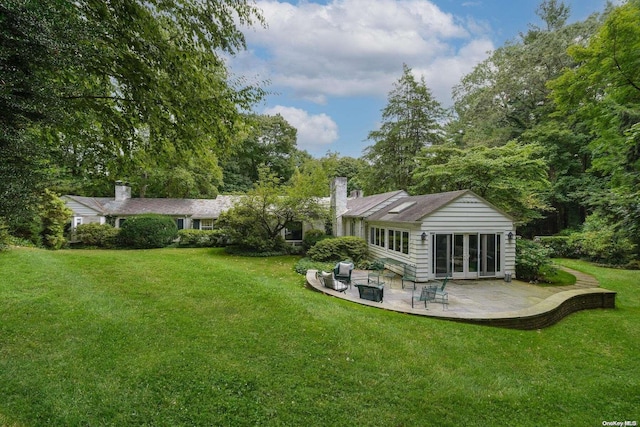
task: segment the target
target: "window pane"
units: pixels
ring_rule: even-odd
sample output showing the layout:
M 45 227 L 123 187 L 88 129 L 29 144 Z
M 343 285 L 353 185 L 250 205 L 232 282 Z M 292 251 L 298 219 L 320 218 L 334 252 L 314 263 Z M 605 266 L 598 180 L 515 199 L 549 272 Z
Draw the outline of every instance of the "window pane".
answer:
M 409 253 L 409 233 L 407 232 L 402 232 L 402 253 L 407 254 Z
M 381 241 L 380 245 L 381 247 L 385 247 L 385 235 L 386 231 L 385 229 L 381 229 Z
M 285 232 L 285 240 L 296 241 L 302 240 L 302 236 L 303 232 L 302 223 L 301 221 L 292 221 L 286 225 Z
M 389 235 L 389 244 L 388 248 L 391 250 L 394 250 L 395 241 L 394 234 L 394 230 L 390 230 L 388 231 Z
M 401 232 L 397 231 L 395 234 L 395 250 L 399 252 L 402 250 L 402 244 L 401 246 L 402 237 Z

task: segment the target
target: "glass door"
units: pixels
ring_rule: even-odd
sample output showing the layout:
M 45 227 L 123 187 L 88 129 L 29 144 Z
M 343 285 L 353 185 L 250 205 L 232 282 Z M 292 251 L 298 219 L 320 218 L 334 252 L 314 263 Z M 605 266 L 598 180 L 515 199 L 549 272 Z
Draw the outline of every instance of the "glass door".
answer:
M 444 278 L 445 277 L 451 276 L 452 264 L 452 234 L 437 234 L 433 236 L 434 258 L 434 268 L 435 276 Z
M 500 260 L 501 256 L 500 243 L 500 239 L 501 235 L 495 234 L 480 234 L 479 249 L 480 276 L 490 277 L 491 276 L 495 276 L 497 272 L 501 270 L 501 265 Z

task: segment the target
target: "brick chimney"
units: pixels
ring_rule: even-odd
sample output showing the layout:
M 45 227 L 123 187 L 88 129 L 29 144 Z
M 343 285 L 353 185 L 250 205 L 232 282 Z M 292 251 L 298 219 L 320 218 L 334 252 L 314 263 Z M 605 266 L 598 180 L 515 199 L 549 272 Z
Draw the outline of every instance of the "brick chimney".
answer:
M 347 210 L 347 177 L 335 177 L 331 183 L 331 192 L 330 190 L 331 197 L 330 202 L 332 221 L 333 235 L 339 237 L 344 235 L 342 216 Z
M 123 183 L 123 182 L 119 180 L 115 182 L 115 201 L 123 201 L 131 198 L 131 188 L 128 183 Z

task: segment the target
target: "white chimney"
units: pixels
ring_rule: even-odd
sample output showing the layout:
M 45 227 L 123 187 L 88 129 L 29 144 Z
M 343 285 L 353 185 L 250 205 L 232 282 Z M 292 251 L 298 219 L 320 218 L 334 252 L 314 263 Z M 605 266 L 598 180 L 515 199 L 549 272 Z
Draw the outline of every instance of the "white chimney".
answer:
M 333 236 L 339 237 L 344 235 L 342 216 L 347 210 L 347 177 L 337 177 L 332 180 L 330 193 L 331 195 L 330 203 L 332 219 Z
M 131 198 L 131 187 L 127 184 L 129 183 L 124 183 L 121 181 L 116 181 L 115 186 L 115 201 L 123 201 Z

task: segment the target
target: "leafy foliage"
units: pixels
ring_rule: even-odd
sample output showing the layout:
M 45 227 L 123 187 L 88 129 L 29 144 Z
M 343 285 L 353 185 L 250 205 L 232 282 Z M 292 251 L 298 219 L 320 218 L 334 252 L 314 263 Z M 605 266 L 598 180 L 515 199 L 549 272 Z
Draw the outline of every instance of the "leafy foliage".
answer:
M 320 205 L 314 196 L 309 194 L 310 189 L 304 185 L 304 181 L 298 181 L 289 186 L 280 186 L 280 180 L 264 166 L 260 171 L 260 180 L 251 191 L 241 198 L 239 202 L 219 217 L 217 223 L 231 243 L 244 249 L 256 252 L 276 252 L 282 250 L 285 244 L 282 234 L 288 223 L 295 221 L 306 221 L 310 222 L 321 219 L 326 215 L 325 209 Z
M 331 237 L 326 234 L 324 230 L 311 229 L 305 232 L 303 238 L 303 247 L 305 251 L 307 251 L 318 243 L 318 242 Z
M 56 194 L 46 189 L 40 207 L 40 216 L 42 223 L 42 231 L 41 233 L 42 243 L 46 248 L 53 249 L 60 249 L 66 242 L 64 235 L 64 228 L 71 218 L 72 212 Z
M 403 74 L 389 94 L 387 106 L 382 110 L 382 124 L 380 129 L 369 133 L 368 138 L 375 144 L 366 148 L 364 157 L 371 165 L 366 171 L 366 179 L 362 183 L 367 193 L 375 193 L 409 188 L 414 184 L 413 175 L 416 165 L 416 157 L 423 147 L 442 142 L 442 131 L 440 123 L 444 117 L 444 111 L 427 86 L 423 78 L 418 82 L 410 69 L 405 63 L 403 67 Z
M 243 113 L 265 94 L 259 87 L 232 80 L 227 71 L 221 54 L 233 55 L 246 46 L 240 27 L 263 23 L 259 10 L 250 0 L 227 2 L 200 0 L 101 1 L 97 0 L 65 1 L 9 0 L 0 5 L 0 79 L 3 89 L 0 94 L 0 215 L 12 219 L 23 218 L 30 207 L 35 206 L 41 192 L 55 180 L 60 187 L 76 189 L 75 194 L 103 195 L 105 186 L 110 187 L 114 176 L 124 178 L 137 185 L 143 195 L 151 175 L 172 195 L 215 195 L 222 176 L 217 160 L 231 154 L 244 120 Z M 189 190 L 179 186 L 180 181 L 191 184 Z
M 0 252 L 6 251 L 9 247 L 11 241 L 11 237 L 8 231 L 8 228 L 4 222 L 4 221 L 0 216 Z
M 637 24 L 640 19 L 640 1 L 632 0 L 610 10 L 603 24 L 587 45 L 575 45 L 570 48 L 569 53 L 580 65 L 564 71 L 562 75 L 550 83 L 559 116 L 564 117 L 577 126 L 588 128 L 592 137 L 589 146 L 592 152 L 592 163 L 590 172 L 604 185 L 593 186 L 587 201 L 600 215 L 608 218 L 610 223 L 619 224 L 633 237 L 636 245 L 640 244 L 640 150 L 640 78 L 637 71 L 640 66 L 640 28 Z
M 356 263 L 365 258 L 368 254 L 368 245 L 366 241 L 360 237 L 350 236 L 331 238 L 320 241 L 307 252 L 307 256 L 314 261 L 327 262 L 332 261 L 336 262 L 342 260 L 351 260 Z
M 636 250 L 636 246 L 629 237 L 627 231 L 619 228 L 612 224 L 605 218 L 597 214 L 593 214 L 587 218 L 582 231 L 574 233 L 570 235 L 569 243 L 572 248 L 574 253 L 579 257 L 585 258 L 591 261 L 614 265 L 623 265 L 629 263 L 633 259 Z
M 103 248 L 112 248 L 116 246 L 118 234 L 120 230 L 108 224 L 89 223 L 91 224 L 81 224 L 76 227 L 75 236 L 84 246 Z
M 171 217 L 163 215 L 148 214 L 129 217 L 122 225 L 118 237 L 119 244 L 125 247 L 140 249 L 159 248 L 167 246 L 177 237 L 178 233 L 177 227 L 174 221 Z
M 309 269 L 313 270 L 322 271 L 328 272 L 333 270 L 335 263 L 333 262 L 329 262 L 315 261 L 310 258 L 306 257 L 302 258 L 295 264 L 294 269 L 298 274 L 305 275 Z
M 519 145 L 514 141 L 500 147 L 477 146 L 466 149 L 457 148 L 450 145 L 434 146 L 424 149 L 420 158 L 415 174 L 416 185 L 412 188 L 413 192 L 424 193 L 470 189 L 514 217 L 519 222 L 526 223 L 539 216 L 539 212 L 548 208 L 542 196 L 543 191 L 548 187 L 546 163 L 542 157 L 542 147 L 535 144 Z
M 545 271 L 549 271 L 551 263 L 549 256 L 551 251 L 539 243 L 525 239 L 516 239 L 516 277 L 521 280 L 530 281 L 537 281 L 543 277 Z
M 183 229 L 178 231 L 179 241 L 177 246 L 184 247 L 218 247 L 224 245 L 224 236 L 221 229 L 207 230 Z

